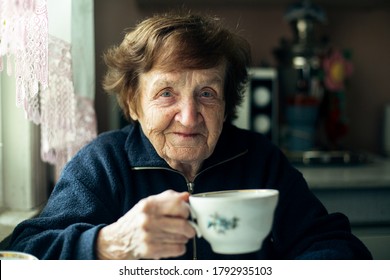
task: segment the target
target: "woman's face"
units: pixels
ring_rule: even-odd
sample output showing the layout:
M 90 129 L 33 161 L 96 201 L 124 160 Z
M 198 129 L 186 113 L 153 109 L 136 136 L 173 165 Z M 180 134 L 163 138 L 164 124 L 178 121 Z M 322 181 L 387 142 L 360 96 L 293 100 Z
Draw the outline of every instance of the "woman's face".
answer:
M 202 70 L 185 70 L 166 72 L 157 68 L 140 75 L 140 107 L 137 114 L 131 110 L 130 114 L 132 118 L 139 121 L 144 132 L 160 156 L 172 167 L 179 170 L 188 165 L 198 169 L 202 162 L 212 154 L 221 132 L 224 120 L 225 110 L 224 91 L 224 82 L 225 64 L 214 68 Z

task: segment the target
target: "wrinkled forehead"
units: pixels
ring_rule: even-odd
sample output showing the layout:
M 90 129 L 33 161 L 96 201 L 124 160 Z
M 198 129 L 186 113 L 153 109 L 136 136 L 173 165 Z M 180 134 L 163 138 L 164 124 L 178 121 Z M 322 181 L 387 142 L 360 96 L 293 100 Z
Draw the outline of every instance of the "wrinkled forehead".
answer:
M 187 64 L 183 64 L 179 62 L 175 63 L 156 63 L 150 71 L 157 72 L 163 74 L 167 74 L 165 75 L 173 77 L 187 73 L 197 73 L 199 77 L 203 77 L 204 79 L 208 79 L 219 80 L 220 82 L 224 82 L 226 74 L 226 64 L 224 61 L 212 67 L 200 67 L 190 66 Z
M 207 69 L 176 69 L 169 71 L 162 69 L 154 68 L 148 72 L 141 75 L 141 83 L 144 87 L 148 86 L 157 88 L 181 86 L 189 85 L 190 84 L 200 86 L 207 86 L 223 87 L 225 75 L 224 65 L 219 65 L 219 66 Z

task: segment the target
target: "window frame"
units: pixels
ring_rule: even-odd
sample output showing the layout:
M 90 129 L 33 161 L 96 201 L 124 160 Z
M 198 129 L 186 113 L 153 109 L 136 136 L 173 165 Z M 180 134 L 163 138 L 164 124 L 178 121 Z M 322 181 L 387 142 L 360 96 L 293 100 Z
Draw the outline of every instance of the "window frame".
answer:
M 26 119 L 23 109 L 17 107 L 16 104 L 15 76 L 9 76 L 4 69 L 0 74 L 0 236 L 3 237 L 11 233 L 13 229 L 18 223 L 39 213 L 43 206 L 47 200 L 49 191 L 50 171 L 49 166 L 40 159 L 40 131 L 39 127 Z

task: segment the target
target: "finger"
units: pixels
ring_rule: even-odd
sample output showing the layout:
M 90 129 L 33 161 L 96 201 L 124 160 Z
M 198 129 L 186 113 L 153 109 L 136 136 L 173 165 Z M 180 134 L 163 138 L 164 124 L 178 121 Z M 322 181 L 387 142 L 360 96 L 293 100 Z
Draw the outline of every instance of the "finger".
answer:
M 133 240 L 134 247 L 132 249 L 133 254 L 138 258 L 150 259 L 157 259 L 171 257 L 175 257 L 184 254 L 186 250 L 186 244 L 189 240 L 185 236 L 178 234 L 169 234 L 163 231 L 159 232 L 142 231 L 137 233 Z
M 171 190 L 169 190 L 157 195 L 151 196 L 142 201 L 143 205 L 143 212 L 151 214 L 158 216 L 163 216 L 180 217 L 186 219 L 189 217 L 189 210 L 186 204 L 186 200 L 188 200 L 189 194 L 185 192 L 181 193 L 176 192 Z
M 196 233 L 194 229 L 190 224 L 187 219 L 178 218 L 166 217 L 161 217 L 163 218 L 159 218 L 156 224 L 162 231 L 168 234 L 173 235 L 181 235 L 188 239 L 189 239 L 193 238 L 196 234 Z
M 144 257 L 142 258 L 149 259 L 157 259 L 168 258 L 177 257 L 182 255 L 186 252 L 186 248 L 185 244 L 170 244 L 164 243 L 166 244 L 156 244 L 155 246 L 151 246 L 145 247 L 145 251 L 139 253 L 141 253 Z
M 186 244 L 189 240 L 190 239 L 181 234 L 173 234 L 164 232 L 160 232 L 158 233 L 154 233 L 152 240 L 150 240 L 150 243 L 169 244 Z
M 168 216 L 179 217 L 186 219 L 190 216 L 190 212 L 187 206 L 187 203 L 189 200 L 190 193 L 186 192 L 179 193 L 175 192 L 171 195 L 173 195 L 173 199 L 164 206 L 164 205 L 160 204 L 162 207 L 161 212 L 166 215 Z M 170 194 L 168 191 L 167 196 L 169 196 Z
M 179 198 L 186 202 L 189 202 L 190 193 L 186 192 L 181 192 L 183 193 L 179 193 Z
M 145 216 L 144 220 L 143 218 L 142 229 L 149 234 L 157 233 L 155 234 L 164 233 L 170 235 L 180 235 L 186 238 L 186 239 L 190 239 L 194 237 L 196 233 L 192 226 L 190 224 L 187 219 L 175 217 L 163 216 Z
M 185 244 L 165 244 L 161 246 L 158 251 L 156 251 L 153 257 L 155 259 L 168 258 L 177 257 L 182 255 L 186 252 L 186 248 Z

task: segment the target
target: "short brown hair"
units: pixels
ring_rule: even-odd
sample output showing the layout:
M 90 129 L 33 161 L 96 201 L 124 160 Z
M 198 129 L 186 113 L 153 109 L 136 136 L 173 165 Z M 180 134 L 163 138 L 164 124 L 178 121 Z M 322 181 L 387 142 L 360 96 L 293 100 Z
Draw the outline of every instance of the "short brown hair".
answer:
M 195 69 L 206 69 L 214 67 L 224 62 L 226 63 L 226 70 L 224 90 L 224 95 L 226 106 L 225 112 L 227 120 L 233 120 L 236 116 L 236 108 L 242 101 L 244 88 L 247 78 L 247 68 L 250 62 L 250 47 L 246 40 L 223 27 L 221 21 L 215 17 L 199 15 L 178 13 L 168 13 L 170 14 L 155 15 L 141 22 L 131 31 L 126 34 L 121 44 L 110 48 L 104 53 L 104 60 L 108 68 L 103 81 L 103 88 L 109 93 L 116 94 L 119 104 L 126 119 L 131 120 L 129 106 L 136 112 L 139 99 L 139 74 L 149 72 L 154 66 L 170 68 Z

